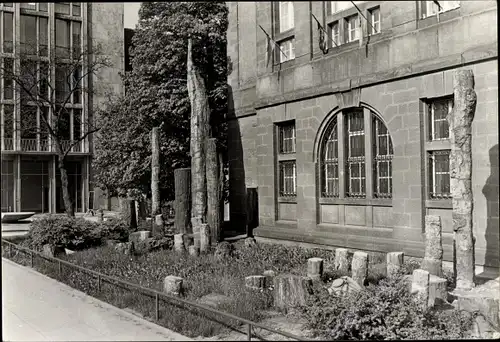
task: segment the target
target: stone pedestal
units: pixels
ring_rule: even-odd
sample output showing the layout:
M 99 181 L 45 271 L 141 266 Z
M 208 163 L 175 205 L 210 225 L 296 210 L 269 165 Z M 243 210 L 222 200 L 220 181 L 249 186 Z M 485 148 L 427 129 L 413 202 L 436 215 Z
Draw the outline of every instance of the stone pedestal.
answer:
M 347 274 L 349 272 L 350 266 L 349 254 L 347 249 L 341 248 L 337 248 L 335 251 L 335 256 L 334 265 L 335 269 L 342 272 Z
M 258 290 L 263 290 L 265 287 L 265 276 L 259 275 L 252 275 L 254 276 L 249 276 L 245 278 L 245 286 L 248 288 Z
M 421 268 L 427 271 L 431 274 L 440 277 L 443 275 L 442 270 L 442 260 L 443 256 L 441 219 L 440 216 L 430 215 L 425 215 L 425 251 L 424 258 L 421 264 Z
M 130 234 L 129 235 L 129 242 L 131 242 L 138 243 L 147 239 L 151 237 L 151 232 L 149 231 L 138 231 Z
M 429 299 L 429 290 L 430 276 L 429 272 L 421 269 L 416 269 L 413 273 L 411 289 L 411 293 L 415 295 L 417 299 L 423 306 L 427 307 Z
M 164 282 L 163 291 L 168 294 L 175 295 L 179 296 L 182 292 L 183 278 L 171 275 L 168 276 L 164 278 Z
M 392 278 L 396 276 L 401 269 L 403 265 L 404 261 L 404 253 L 402 252 L 392 252 L 387 254 L 386 261 L 387 276 L 388 278 Z
M 368 273 L 368 254 L 364 252 L 355 252 L 353 256 L 352 263 L 352 279 L 361 286 L 364 286 Z
M 178 252 L 181 252 L 185 250 L 184 241 L 184 234 L 180 233 L 181 234 L 175 234 L 174 237 L 174 250 Z
M 324 263 L 323 259 L 319 258 L 310 258 L 308 259 L 307 268 L 307 276 L 313 280 L 320 280 L 323 273 L 323 267 Z

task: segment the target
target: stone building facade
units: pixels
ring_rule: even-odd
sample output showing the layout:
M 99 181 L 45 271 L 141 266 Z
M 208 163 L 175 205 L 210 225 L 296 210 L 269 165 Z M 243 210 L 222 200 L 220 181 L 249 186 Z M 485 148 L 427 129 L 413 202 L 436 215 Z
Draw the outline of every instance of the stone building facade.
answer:
M 424 250 L 424 218 L 426 214 L 440 215 L 443 223 L 444 260 L 451 261 L 453 257 L 452 209 L 449 194 L 449 132 L 445 117 L 453 108 L 453 71 L 462 68 L 474 70 L 477 107 L 472 129 L 475 263 L 498 273 L 499 260 L 498 177 L 498 92 L 497 1 L 439 1 L 439 8 L 434 1 L 361 1 L 349 2 L 229 2 L 228 54 L 232 70 L 228 78 L 231 89 L 229 118 L 230 218 L 233 226 L 244 227 L 251 219 L 246 207 L 249 188 L 258 192 L 258 226 L 252 231 L 256 238 L 381 252 L 402 251 L 411 256 L 422 257 Z M 325 30 L 325 46 L 321 46 L 317 20 Z M 268 35 L 280 46 L 270 51 Z
M 70 116 L 70 122 L 67 133 L 68 139 L 62 144 L 71 144 L 74 137 L 84 129 L 83 124 L 79 125 L 77 118 L 82 118 L 81 123 L 85 123 L 106 98 L 107 94 L 124 92 L 119 72 L 124 71 L 124 50 L 123 3 L 12 3 L 2 2 L 0 6 L 0 62 L 3 66 L 12 65 L 14 73 L 19 74 L 22 51 L 30 44 L 38 51 L 30 57 L 38 65 L 45 63 L 51 66 L 51 86 L 56 88 L 55 96 L 58 97 L 57 82 L 60 78 L 59 71 L 48 61 L 58 54 L 69 54 L 76 51 L 88 51 L 88 46 L 101 46 L 100 56 L 109 59 L 109 67 L 101 68 L 97 75 L 84 78 L 82 87 L 90 90 L 74 96 L 65 106 Z M 19 100 L 22 95 L 15 83 L 3 74 L 0 78 L 1 145 L 2 159 L 1 175 L 2 179 L 1 199 L 2 211 L 60 212 L 64 210 L 56 152 L 47 135 L 40 132 L 27 135 L 23 129 L 23 113 L 31 108 L 29 104 L 25 105 Z M 91 160 L 93 149 L 92 135 L 80 143 L 74 146 L 68 156 L 68 179 L 70 193 L 76 212 L 84 212 L 89 209 L 93 191 L 91 184 Z M 89 61 L 95 58 L 90 54 Z M 37 113 L 38 122 L 41 114 Z

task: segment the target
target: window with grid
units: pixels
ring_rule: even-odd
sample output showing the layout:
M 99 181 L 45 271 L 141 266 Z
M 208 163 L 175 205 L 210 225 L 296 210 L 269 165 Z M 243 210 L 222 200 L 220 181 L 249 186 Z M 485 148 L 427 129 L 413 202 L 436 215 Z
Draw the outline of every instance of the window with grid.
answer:
M 29 55 L 33 55 L 48 56 L 48 18 L 28 15 L 20 15 L 20 45 L 21 53 Z
M 429 122 L 429 140 L 434 141 L 449 139 L 449 125 L 447 117 L 451 112 L 453 108 L 453 98 L 446 98 L 444 99 L 440 99 L 434 100 L 428 104 Z
M 374 142 L 373 147 L 374 149 L 373 154 L 374 160 L 373 164 L 374 182 L 373 181 L 374 189 L 374 198 L 392 198 L 392 170 L 393 148 L 391 138 L 389 132 L 383 122 L 378 118 L 374 116 L 372 125 Z
M 289 125 L 283 125 L 279 127 L 280 143 L 280 153 L 282 154 L 291 153 L 295 153 L 295 125 L 291 124 L 287 124 Z
M 330 9 L 329 14 L 333 14 L 350 8 L 354 6 L 353 5 L 350 1 L 330 1 L 329 4 Z
M 368 30 L 369 35 L 380 33 L 380 9 L 381 8 L 378 7 L 368 10 L 368 17 L 369 21 Z
M 460 1 L 438 1 L 439 5 L 434 1 L 421 1 L 420 4 L 421 13 L 421 17 L 424 18 L 432 16 L 438 14 L 436 13 L 441 13 L 455 9 L 460 7 Z
M 3 52 L 6 53 L 12 53 L 13 51 L 13 34 L 14 30 L 13 19 L 13 13 L 11 12 L 3 12 L 2 15 L 2 24 L 1 29 L 2 27 L 3 48 Z
M 346 29 L 345 31 L 346 37 L 346 41 L 347 43 L 355 41 L 359 39 L 359 30 L 360 28 L 358 15 L 354 15 L 345 19 L 345 25 Z
M 293 2 L 289 1 L 280 1 L 279 4 L 279 32 L 284 32 L 293 28 L 294 26 L 294 9 Z
M 350 197 L 364 198 L 366 194 L 365 156 L 365 142 L 364 119 L 363 111 L 356 111 L 349 113 L 346 117 L 346 121 L 347 127 L 346 131 L 347 147 L 347 160 L 346 166 L 348 179 L 347 182 L 347 196 Z
M 4 101 L 5 100 L 12 100 L 13 98 L 13 88 L 14 90 L 13 84 L 14 66 L 14 62 L 12 58 L 5 58 L 1 61 L 3 64 L 2 69 L 3 85 L 3 89 L 2 93 Z
M 322 159 L 321 160 L 322 182 L 323 186 L 322 193 L 322 197 L 328 197 L 335 198 L 339 196 L 339 182 L 338 139 L 338 129 L 336 119 L 330 125 L 326 133 L 326 139 L 324 142 Z
M 58 57 L 69 58 L 70 56 L 70 42 L 71 36 L 70 25 L 70 21 L 60 19 L 56 19 L 55 28 L 55 38 L 56 54 Z
M 327 43 L 331 46 L 329 47 L 335 47 L 341 44 L 340 40 L 340 36 L 339 23 L 340 22 L 336 21 L 328 25 L 329 27 L 329 31 L 331 40 Z
M 279 161 L 280 175 L 280 197 L 296 197 L 296 161 Z
M 438 151 L 433 151 L 429 152 L 429 172 L 430 180 L 429 178 L 430 196 L 431 199 L 447 199 L 451 198 L 450 187 L 450 173 L 449 162 L 450 150 L 442 150 Z
M 280 63 L 283 63 L 287 61 L 295 59 L 295 51 L 294 44 L 295 40 L 296 39 L 292 38 L 279 42 L 280 51 L 277 51 L 279 57 L 278 59 Z

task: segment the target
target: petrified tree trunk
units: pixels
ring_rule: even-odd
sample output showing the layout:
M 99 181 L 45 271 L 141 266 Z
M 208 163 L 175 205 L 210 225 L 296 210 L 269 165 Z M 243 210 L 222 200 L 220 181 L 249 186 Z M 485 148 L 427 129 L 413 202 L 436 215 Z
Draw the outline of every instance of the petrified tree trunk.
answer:
M 442 237 L 442 232 L 441 217 L 436 215 L 425 215 L 425 252 L 423 260 L 421 264 L 421 269 L 428 271 L 432 275 L 442 277 L 442 260 L 443 256 Z
M 200 224 L 206 223 L 207 202 L 206 183 L 206 172 L 205 145 L 209 129 L 209 107 L 204 82 L 192 59 L 192 41 L 188 38 L 187 77 L 187 84 L 191 107 L 191 138 L 190 142 L 191 162 L 191 186 L 192 196 L 191 219 L 195 242 L 196 246 L 199 239 Z
M 152 190 L 152 215 L 153 217 L 158 214 L 160 214 L 160 196 L 159 183 L 160 161 L 160 157 L 159 134 L 158 127 L 153 127 L 151 134 L 152 156 L 151 168 L 152 166 L 151 192 Z
M 312 293 L 312 278 L 295 275 L 285 274 L 274 277 L 274 306 L 278 309 L 286 311 L 289 308 L 299 306 L 305 306 L 308 294 Z
M 220 208 L 221 202 L 219 165 L 218 164 L 218 158 L 216 142 L 216 138 L 211 138 L 207 140 L 206 151 L 206 161 L 207 183 L 207 221 L 211 234 L 211 242 L 216 243 L 220 242 L 221 236 L 221 212 Z
M 472 218 L 473 202 L 471 180 L 472 159 L 471 148 L 471 126 L 474 116 L 477 98 L 474 89 L 474 78 L 471 70 L 457 70 L 454 74 L 454 110 L 448 117 L 450 132 L 451 151 L 450 158 L 450 187 L 452 198 L 453 213 L 452 211 L 456 256 L 456 287 L 463 289 L 471 289 L 474 285 L 474 247 L 472 225 Z
M 75 215 L 74 208 L 69 192 L 68 185 L 68 178 L 64 160 L 60 155 L 58 165 L 60 172 L 61 181 L 61 185 L 63 193 L 63 199 L 65 207 L 65 211 L 67 215 L 71 217 Z
M 189 168 L 174 169 L 175 189 L 175 217 L 174 228 L 176 232 L 183 234 L 192 234 L 191 221 L 191 182 L 191 169 Z

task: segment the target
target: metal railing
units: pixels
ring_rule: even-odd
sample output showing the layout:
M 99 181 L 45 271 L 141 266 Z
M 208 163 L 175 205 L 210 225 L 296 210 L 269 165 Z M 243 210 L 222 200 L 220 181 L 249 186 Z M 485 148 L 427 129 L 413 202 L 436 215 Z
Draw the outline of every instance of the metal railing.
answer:
M 13 139 L 11 138 L 4 138 L 3 141 L 4 142 L 3 146 L 3 150 L 8 151 L 13 151 L 14 149 Z
M 24 152 L 51 152 L 50 144 L 48 139 L 29 139 L 21 138 L 20 143 L 20 150 Z M 17 149 L 14 145 L 14 139 L 10 138 L 3 138 L 3 150 L 8 151 L 13 151 Z M 75 152 L 77 153 L 82 152 L 82 142 L 80 142 L 71 147 L 71 152 Z M 65 140 L 61 142 L 64 151 L 70 148 L 71 144 L 75 143 L 75 141 Z M 51 150 L 55 151 L 55 147 Z
M 277 330 L 232 314 L 217 310 L 208 306 L 185 299 L 181 298 L 136 284 L 111 276 L 77 265 L 61 259 L 47 256 L 39 252 L 23 247 L 19 246 L 14 243 L 1 239 L 2 249 L 5 245 L 9 246 L 7 251 L 10 258 L 12 259 L 13 249 L 20 251 L 29 255 L 31 268 L 34 268 L 35 260 L 35 256 L 58 264 L 58 275 L 62 276 L 62 264 L 93 276 L 97 279 L 97 291 L 101 292 L 101 286 L 104 281 L 116 286 L 123 285 L 127 288 L 133 289 L 143 294 L 151 296 L 155 299 L 155 321 L 158 322 L 160 317 L 159 312 L 160 299 L 166 301 L 173 305 L 180 303 L 192 308 L 196 308 L 208 313 L 219 315 L 227 319 L 231 319 L 247 326 L 246 332 L 243 332 L 229 325 L 214 318 L 205 316 L 205 318 L 225 326 L 240 333 L 247 335 L 249 342 L 253 336 L 265 341 L 262 337 L 258 336 L 252 329 L 257 328 L 292 339 L 300 341 L 314 341 L 314 340 Z

